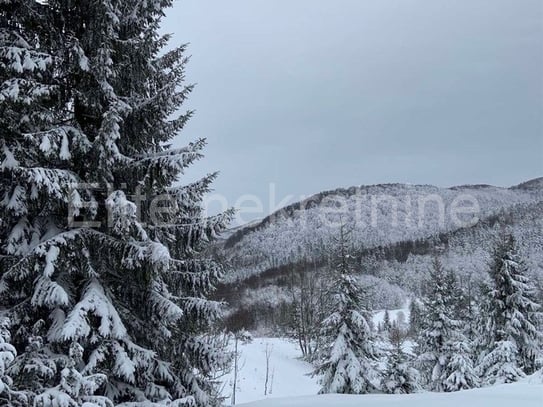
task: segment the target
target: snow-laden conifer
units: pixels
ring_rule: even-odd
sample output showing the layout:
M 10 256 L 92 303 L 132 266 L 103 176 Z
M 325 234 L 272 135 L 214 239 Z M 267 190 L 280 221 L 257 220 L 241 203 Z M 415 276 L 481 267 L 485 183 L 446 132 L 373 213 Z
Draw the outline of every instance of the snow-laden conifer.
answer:
M 35 402 L 44 406 L 67 396 L 76 403 L 86 402 L 149 406 L 154 403 L 209 405 L 216 402 L 210 379 L 213 368 L 224 360 L 222 351 L 210 346 L 203 335 L 219 315 L 220 304 L 207 300 L 222 268 L 202 254 L 207 244 L 227 224 L 229 213 L 207 218 L 202 212 L 202 200 L 215 174 L 187 186 L 179 182 L 184 169 L 201 156 L 205 141 L 201 139 L 180 148 L 172 148 L 171 142 L 191 116 L 191 112 L 177 113 L 193 87 L 184 84 L 185 46 L 165 51 L 169 36 L 159 34 L 159 21 L 172 0 L 103 0 L 85 2 L 7 0 L 0 3 L 0 257 L 0 304 L 7 309 L 11 321 L 12 343 L 19 355 L 9 371 L 16 388 L 33 390 Z M 81 347 L 80 357 L 74 358 L 74 347 Z
M 410 301 L 409 310 L 409 332 L 408 332 L 411 337 L 416 338 L 419 333 L 421 325 L 422 317 L 422 313 L 421 306 L 422 306 L 419 300 L 414 298 Z
M 349 254 L 348 239 L 348 230 L 342 225 L 337 243 L 335 269 L 333 273 L 332 284 L 333 297 L 332 304 L 332 314 L 323 321 L 323 336 L 326 342 L 321 356 L 321 360 L 314 373 L 322 375 L 321 386 L 321 393 L 331 393 L 364 394 L 378 391 L 379 379 L 379 373 L 376 368 L 376 363 L 379 356 L 379 352 L 375 343 L 375 335 L 369 323 L 371 316 L 365 305 L 364 292 L 353 272 L 351 264 L 352 260 Z
M 532 374 L 539 366 L 538 362 L 541 358 L 543 343 L 540 330 L 541 318 L 540 305 L 535 302 L 535 288 L 527 276 L 526 269 L 518 253 L 515 242 L 512 236 L 507 236 L 496 248 L 490 271 L 490 280 L 483 286 L 483 297 L 478 326 L 480 331 L 479 346 L 480 354 L 478 370 L 483 380 L 486 384 L 514 382 L 526 374 Z
M 480 386 L 480 381 L 474 363 L 474 353 L 472 345 L 465 335 L 457 330 L 447 342 L 446 351 L 448 354 L 448 363 L 443 375 L 444 379 L 443 384 L 443 389 L 448 392 L 471 389 Z
M 416 369 L 412 366 L 408 356 L 403 349 L 403 343 L 407 332 L 403 332 L 397 323 L 393 322 L 391 325 L 389 336 L 391 348 L 387 353 L 387 358 L 386 367 L 381 380 L 381 388 L 385 393 L 394 394 L 406 394 L 415 392 L 420 388 L 419 381 L 419 374 Z
M 421 330 L 417 339 L 418 360 L 424 384 L 430 391 L 455 391 L 478 386 L 477 376 L 473 365 L 473 354 L 469 342 L 463 333 L 463 322 L 455 318 L 455 297 L 459 289 L 453 274 L 444 270 L 437 257 L 430 272 L 430 277 L 426 284 L 426 291 L 423 303 L 425 313 L 421 323 Z

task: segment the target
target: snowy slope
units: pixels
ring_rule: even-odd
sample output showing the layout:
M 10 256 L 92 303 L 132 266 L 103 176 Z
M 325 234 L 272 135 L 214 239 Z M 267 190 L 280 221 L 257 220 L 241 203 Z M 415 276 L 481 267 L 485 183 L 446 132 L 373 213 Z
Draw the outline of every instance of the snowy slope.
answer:
M 452 393 L 422 393 L 407 395 L 326 395 L 268 400 L 259 401 L 246 404 L 243 407 L 359 407 L 363 406 L 374 407 L 508 407 L 543 407 L 543 384 L 517 383 Z
M 244 366 L 240 369 L 236 405 L 247 407 L 358 407 L 362 406 L 375 407 L 537 407 L 543 407 L 543 375 L 539 374 L 522 382 L 453 393 L 421 393 L 409 395 L 365 395 L 359 396 L 337 395 L 316 395 L 319 390 L 317 379 L 308 375 L 312 369 L 310 365 L 299 360 L 300 352 L 295 342 L 282 338 L 255 338 L 251 344 L 241 345 L 242 356 L 240 363 Z M 265 369 L 265 346 L 273 347 L 270 362 L 270 373 L 273 373 L 272 394 L 264 396 Z M 232 374 L 224 379 L 224 388 L 223 393 L 228 399 L 225 404 L 229 406 L 231 393 Z M 374 321 L 379 323 L 381 314 L 376 314 Z M 401 310 L 391 311 L 391 316 Z
M 281 338 L 255 338 L 251 343 L 240 346 L 242 355 L 240 361 L 241 368 L 238 379 L 238 390 L 236 394 L 237 404 L 268 398 L 291 397 L 316 394 L 319 389 L 316 378 L 309 376 L 312 369 L 311 365 L 298 359 L 301 354 L 295 342 Z M 266 345 L 271 349 L 270 368 L 271 395 L 264 396 L 264 387 L 266 371 L 266 360 L 265 355 Z M 228 397 L 227 405 L 231 399 L 233 375 L 231 374 L 224 379 L 223 396 Z
M 295 341 L 283 338 L 255 338 L 251 343 L 240 345 L 240 368 L 236 398 L 237 403 L 244 403 L 267 398 L 291 397 L 317 394 L 320 388 L 316 378 L 311 377 L 312 366 L 300 359 L 301 353 Z M 270 366 L 270 374 L 274 374 L 271 386 L 271 394 L 264 396 L 264 388 L 266 369 L 266 360 L 265 356 L 266 346 L 271 349 Z M 228 398 L 227 405 L 231 400 L 233 380 L 233 372 L 223 378 L 223 395 Z M 403 309 L 389 310 L 391 321 L 395 320 L 400 312 L 404 313 L 405 317 L 409 317 L 408 303 Z M 383 323 L 384 311 L 377 311 L 373 317 L 374 324 Z

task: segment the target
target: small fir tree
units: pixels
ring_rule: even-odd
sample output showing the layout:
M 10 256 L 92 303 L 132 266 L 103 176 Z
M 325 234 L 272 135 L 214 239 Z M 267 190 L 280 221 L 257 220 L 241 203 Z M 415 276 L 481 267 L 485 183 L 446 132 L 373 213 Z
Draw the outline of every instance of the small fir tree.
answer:
M 391 322 L 389 312 L 388 310 L 385 310 L 384 314 L 383 323 L 383 330 L 388 333 L 389 331 L 390 333 L 391 326 Z
M 419 334 L 422 322 L 422 318 L 423 318 L 421 309 L 422 305 L 417 299 L 412 299 L 410 303 L 409 310 L 409 334 L 412 338 L 416 338 Z
M 387 364 L 381 382 L 381 388 L 385 393 L 394 394 L 409 394 L 417 391 L 420 387 L 418 382 L 419 376 L 418 372 L 410 364 L 409 359 L 403 350 L 403 344 L 405 339 L 406 333 L 402 331 L 397 323 L 393 323 L 391 327 L 389 336 L 390 340 L 391 348 L 388 352 L 387 357 Z
M 333 298 L 333 313 L 323 321 L 323 336 L 327 343 L 322 355 L 322 359 L 314 373 L 322 376 L 320 393 L 364 394 L 378 391 L 379 375 L 376 369 L 376 363 L 380 352 L 376 349 L 374 333 L 368 321 L 371 317 L 370 313 L 364 307 L 365 301 L 363 292 L 357 279 L 352 275 L 351 258 L 348 252 L 348 233 L 342 224 L 337 242 L 337 258 L 334 277 L 332 283 L 334 293 Z
M 449 360 L 444 373 L 445 379 L 443 383 L 443 388 L 445 392 L 450 392 L 469 389 L 478 387 L 480 383 L 473 361 L 474 357 L 472 348 L 467 338 L 461 332 L 456 332 L 456 335 L 447 342 L 447 352 L 449 355 Z

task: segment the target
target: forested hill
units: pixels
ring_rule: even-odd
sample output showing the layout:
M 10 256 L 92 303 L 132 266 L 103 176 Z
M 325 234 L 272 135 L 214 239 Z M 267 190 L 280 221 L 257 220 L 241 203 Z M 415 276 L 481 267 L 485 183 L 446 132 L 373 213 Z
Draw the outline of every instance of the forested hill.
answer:
M 510 188 L 501 188 L 484 185 L 462 186 L 444 189 L 430 186 L 384 185 L 344 189 L 318 194 L 304 202 L 292 205 L 257 224 L 240 230 L 225 241 L 219 251 L 229 264 L 231 271 L 217 293 L 218 297 L 231 303 L 235 318 L 251 326 L 251 314 L 258 315 L 264 325 L 279 323 L 282 317 L 276 313 L 286 312 L 297 282 L 293 274 L 317 272 L 327 267 L 330 255 L 329 250 L 337 230 L 338 222 L 327 222 L 325 215 L 333 218 L 334 212 L 330 210 L 341 196 L 341 204 L 348 206 L 348 211 L 341 214 L 341 221 L 351 226 L 352 252 L 356 259 L 358 273 L 376 288 L 375 308 L 397 307 L 406 299 L 420 292 L 422 282 L 433 258 L 437 255 L 446 267 L 454 270 L 465 280 L 475 283 L 484 277 L 490 254 L 498 237 L 506 232 L 515 236 L 536 284 L 543 288 L 543 178 L 538 178 Z M 475 197 L 480 208 L 477 221 L 458 226 L 451 218 L 449 211 L 454 200 L 466 196 Z M 427 198 L 423 217 L 406 226 L 409 214 L 406 209 L 411 201 L 411 214 L 419 215 L 418 205 Z M 376 227 L 371 224 L 372 196 L 391 198 L 373 207 L 378 217 Z M 437 197 L 442 198 L 446 217 L 441 221 Z M 358 216 L 352 210 L 361 211 Z
M 503 188 L 486 185 L 469 185 L 446 188 L 424 185 L 389 184 L 355 187 L 319 193 L 305 200 L 288 206 L 274 213 L 257 223 L 238 230 L 223 242 L 224 254 L 234 267 L 233 273 L 229 274 L 228 280 L 244 279 L 258 273 L 303 259 L 318 257 L 336 233 L 340 221 L 351 225 L 353 244 L 357 250 L 387 246 L 397 243 L 422 239 L 470 226 L 477 220 L 482 220 L 518 205 L 535 203 L 543 200 L 543 178 L 537 178 L 509 188 Z M 452 212 L 455 205 L 471 204 L 469 200 L 475 201 L 480 209 L 473 215 L 457 216 L 466 224 L 458 224 Z

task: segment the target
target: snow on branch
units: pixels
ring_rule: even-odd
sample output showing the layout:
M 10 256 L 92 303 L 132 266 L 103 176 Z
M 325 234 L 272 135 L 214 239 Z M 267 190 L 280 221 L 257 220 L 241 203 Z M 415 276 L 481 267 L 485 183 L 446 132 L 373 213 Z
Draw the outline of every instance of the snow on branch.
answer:
M 62 328 L 62 337 L 66 340 L 76 340 L 82 338 L 86 338 L 91 332 L 91 327 L 89 323 L 89 316 L 92 315 L 101 319 L 98 331 L 102 337 L 121 339 L 125 337 L 127 333 L 124 325 L 117 311 L 98 280 L 92 279 L 86 287 L 81 299 L 74 307 L 67 317 Z

